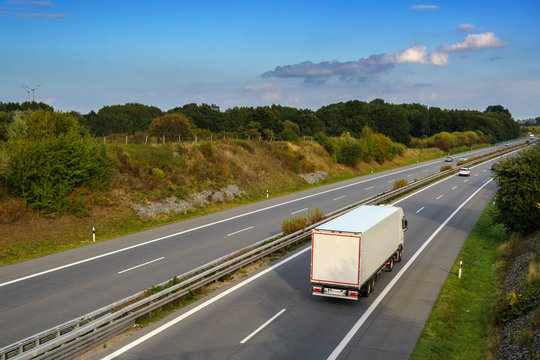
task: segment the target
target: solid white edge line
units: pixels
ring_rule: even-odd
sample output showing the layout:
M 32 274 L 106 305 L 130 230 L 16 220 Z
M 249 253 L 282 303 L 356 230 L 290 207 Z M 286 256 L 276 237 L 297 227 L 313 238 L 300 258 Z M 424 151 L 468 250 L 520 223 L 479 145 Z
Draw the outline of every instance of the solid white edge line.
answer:
M 235 235 L 242 232 L 252 229 L 255 226 L 250 226 L 250 227 L 242 229 L 226 235 L 226 236 L 230 236 Z
M 110 360 L 122 354 L 158 334 L 179 322 L 203 309 L 224 297 L 248 284 L 262 276 L 297 257 L 310 250 L 312 246 L 309 246 L 298 252 L 270 267 L 260 272 L 216 296 L 199 305 L 183 314 L 168 322 L 145 335 L 138 339 L 137 339 L 118 350 L 102 358 L 102 360 Z
M 224 219 L 175 233 L 124 248 L 113 251 L 75 262 L 64 265 L 37 273 L 9 281 L 0 284 L 1 287 L 14 283 L 22 281 L 49 273 L 105 257 L 111 255 L 129 250 L 180 235 L 208 227 L 232 220 L 264 211 L 306 199 L 357 185 L 370 181 L 394 175 L 403 172 L 412 170 L 431 165 L 438 161 L 434 161 L 429 163 L 423 164 L 413 168 L 405 169 L 398 171 L 349 184 L 302 197 L 248 212 Z
M 239 284 L 222 293 L 165 324 L 142 337 L 101 359 L 109 360 L 127 351 L 182 320 L 199 311 L 216 301 L 260 277 L 311 249 L 311 246 L 308 247 L 270 267 Z M 405 270 L 409 267 L 412 262 L 428 244 L 436 234 L 435 232 L 405 265 L 400 272 L 397 273 L 396 277 L 401 277 Z M 393 206 L 400 202 L 421 192 L 435 185 L 453 177 L 447 177 L 415 192 L 391 204 Z M 391 289 L 390 284 L 393 288 L 398 279 L 394 278 L 375 301 L 380 302 L 386 293 Z M 450 217 L 453 217 L 464 204 L 492 180 L 490 179 L 463 203 Z M 449 218 L 435 231 L 438 232 L 451 219 Z M 364 314 L 359 320 L 357 324 L 363 319 L 362 324 L 369 315 Z M 338 347 L 343 343 L 343 349 L 351 339 L 345 342 L 345 337 Z M 376 306 L 371 305 L 367 311 L 372 312 Z M 337 353 L 337 347 L 332 354 L 336 353 L 336 358 L 342 350 Z M 509 153 L 487 161 L 499 159 L 498 158 L 512 153 Z M 347 336 L 352 332 L 355 327 L 353 327 Z M 357 327 L 360 328 L 361 324 Z M 353 333 L 350 338 L 354 335 Z
M 323 194 L 349 187 L 370 181 L 375 180 L 403 172 L 416 169 L 438 163 L 439 159 L 432 162 L 420 165 L 416 167 L 399 171 L 349 184 L 336 188 L 331 189 L 318 193 L 309 195 L 282 203 L 277 204 L 242 214 L 197 227 L 189 229 L 176 233 L 165 236 L 145 242 L 127 247 L 79 261 L 61 266 L 34 274 L 2 283 L 0 283 L 0 287 L 4 286 L 63 269 L 108 256 L 159 241 L 172 237 L 194 231 L 238 218 L 239 218 L 270 209 Z M 500 157 L 507 156 L 516 152 L 521 151 L 519 149 L 486 161 L 470 168 L 478 166 L 490 161 L 499 159 Z M 403 200 L 417 193 L 415 192 L 402 199 Z M 439 181 L 425 188 L 427 188 L 440 182 Z M 442 179 L 441 181 L 447 180 L 448 178 Z M 372 188 L 372 187 L 363 190 L 365 190 Z
M 309 209 L 307 208 L 303 208 L 305 209 L 298 210 L 291 213 L 291 215 L 293 215 L 300 212 L 307 210 Z
M 275 315 L 263 324 L 239 343 L 243 344 L 245 343 L 254 336 L 268 325 L 274 320 L 278 317 L 284 312 L 287 310 L 285 309 L 283 309 L 280 311 Z
M 367 319 L 387 294 L 416 259 L 432 241 L 435 237 L 445 226 L 458 212 L 463 206 L 467 203 L 480 191 L 494 179 L 490 179 L 478 189 L 457 208 L 437 229 L 424 243 L 396 275 L 373 302 L 342 340 L 326 360 L 334 360 L 338 357 Z
M 160 257 L 160 258 L 155 259 L 144 263 L 118 272 L 118 274 L 121 274 L 129 271 L 152 263 L 160 260 L 164 259 L 164 257 Z

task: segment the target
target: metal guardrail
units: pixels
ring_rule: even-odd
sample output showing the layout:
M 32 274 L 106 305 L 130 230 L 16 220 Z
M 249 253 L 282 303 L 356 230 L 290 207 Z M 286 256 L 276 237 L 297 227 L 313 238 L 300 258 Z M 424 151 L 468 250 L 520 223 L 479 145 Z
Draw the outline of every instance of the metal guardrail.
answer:
M 167 304 L 174 302 L 196 290 L 229 274 L 245 266 L 292 245 L 308 239 L 311 235 L 309 230 L 360 205 L 367 204 L 379 204 L 458 171 L 458 166 L 445 171 L 430 175 L 398 189 L 378 194 L 332 212 L 322 221 L 289 235 L 273 240 L 275 237 L 263 240 L 215 260 L 156 286 L 167 288 L 147 297 L 146 289 L 100 309 L 57 326 L 0 349 L 0 360 L 47 359 L 63 359 L 72 358 L 85 352 L 133 326 L 137 319 Z M 517 149 L 513 147 L 482 156 L 476 160 L 472 159 L 467 163 L 468 167 Z

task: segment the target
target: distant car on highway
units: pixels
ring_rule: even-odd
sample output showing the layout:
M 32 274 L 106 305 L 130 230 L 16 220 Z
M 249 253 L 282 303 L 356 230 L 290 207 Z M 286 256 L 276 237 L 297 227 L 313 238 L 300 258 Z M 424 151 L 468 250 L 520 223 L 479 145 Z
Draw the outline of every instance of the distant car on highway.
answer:
M 460 156 L 459 161 L 466 161 L 469 159 L 466 157 L 461 157 Z
M 460 176 L 470 176 L 470 170 L 467 168 L 461 168 L 458 174 Z
M 505 146 L 510 146 L 510 144 L 508 143 L 506 143 Z
M 454 159 L 450 156 L 449 156 L 445 158 L 445 162 L 452 162 L 453 160 Z

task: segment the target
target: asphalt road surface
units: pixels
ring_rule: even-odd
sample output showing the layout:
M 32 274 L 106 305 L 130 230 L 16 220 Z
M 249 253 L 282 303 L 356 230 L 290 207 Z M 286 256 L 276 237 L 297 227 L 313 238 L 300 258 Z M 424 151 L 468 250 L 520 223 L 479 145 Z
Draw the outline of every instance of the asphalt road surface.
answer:
M 409 226 L 405 240 L 405 254 L 402 262 L 396 264 L 392 272 L 381 274 L 370 297 L 356 301 L 312 296 L 309 279 L 310 250 L 307 246 L 240 282 L 223 289 L 214 295 L 196 303 L 149 327 L 102 353 L 98 357 L 126 359 L 394 359 L 405 359 L 409 357 L 443 283 L 447 276 L 457 276 L 449 272 L 462 245 L 476 221 L 497 189 L 491 179 L 490 162 L 471 168 L 471 177 L 452 176 L 401 200 L 395 205 L 403 207 Z
M 273 236 L 280 232 L 282 220 L 318 208 L 327 213 L 391 188 L 395 180 L 404 178 L 411 181 L 439 171 L 443 159 L 436 160 L 362 177 L 248 205 L 107 241 L 17 264 L 0 268 L 0 347 L 7 345 L 112 303 L 151 286 L 169 279 L 243 247 Z M 494 150 L 493 147 L 466 154 L 470 156 Z

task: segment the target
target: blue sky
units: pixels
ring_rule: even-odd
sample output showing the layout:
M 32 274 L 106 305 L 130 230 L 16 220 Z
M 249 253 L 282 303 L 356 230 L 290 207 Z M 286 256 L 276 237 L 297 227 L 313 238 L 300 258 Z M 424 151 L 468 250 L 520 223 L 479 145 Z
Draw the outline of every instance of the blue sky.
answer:
M 21 86 L 40 87 L 35 91 L 36 99 L 48 103 L 57 109 L 85 113 L 109 105 L 135 102 L 157 106 L 164 110 L 193 102 L 219 105 L 222 110 L 236 106 L 280 105 L 316 109 L 327 104 L 354 99 L 365 101 L 380 98 L 393 103 L 417 103 L 449 109 L 474 109 L 483 111 L 488 105 L 503 105 L 518 119 L 540 116 L 540 1 L 329 1 L 204 1 L 95 1 L 89 0 L 55 1 L 0 0 L 0 31 L 2 35 L 0 50 L 0 102 L 25 101 L 28 95 Z

